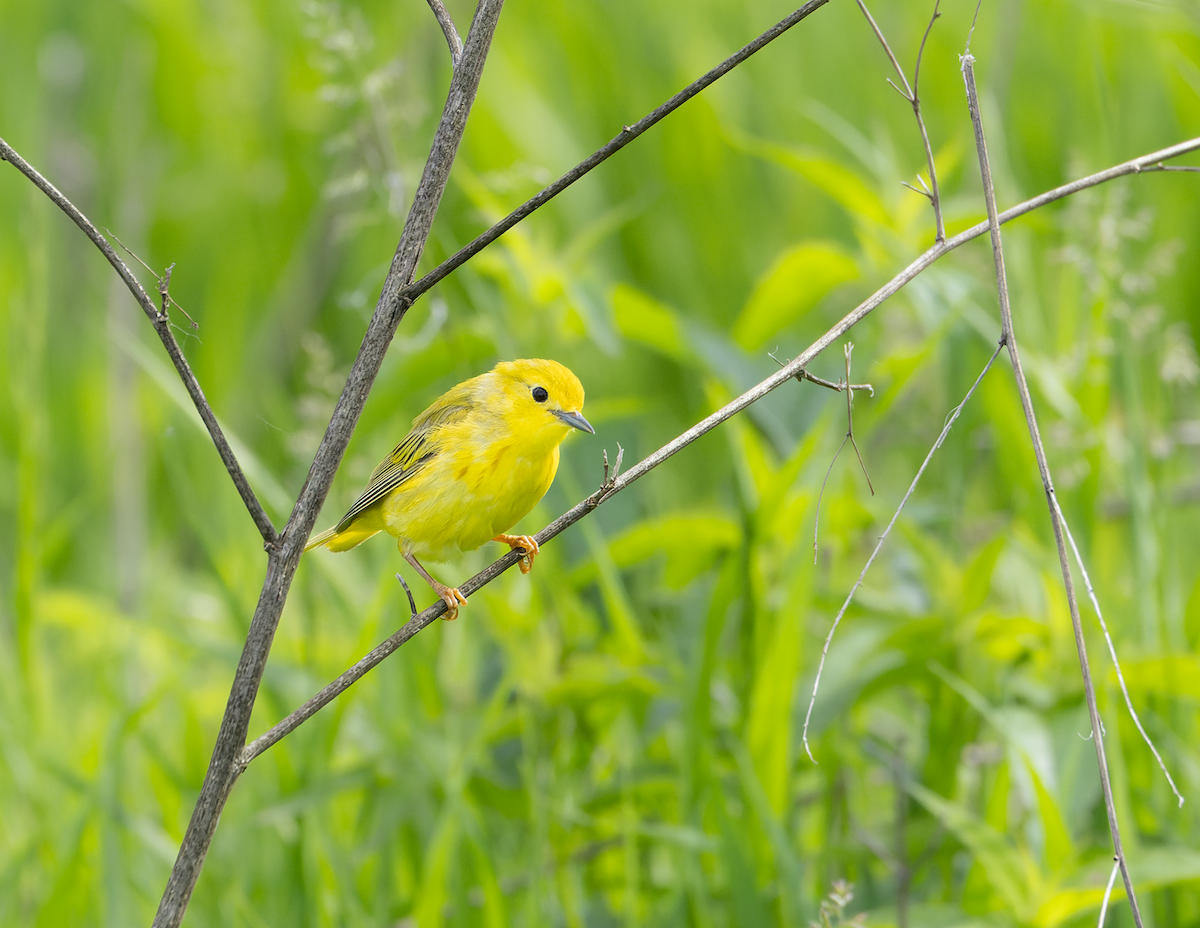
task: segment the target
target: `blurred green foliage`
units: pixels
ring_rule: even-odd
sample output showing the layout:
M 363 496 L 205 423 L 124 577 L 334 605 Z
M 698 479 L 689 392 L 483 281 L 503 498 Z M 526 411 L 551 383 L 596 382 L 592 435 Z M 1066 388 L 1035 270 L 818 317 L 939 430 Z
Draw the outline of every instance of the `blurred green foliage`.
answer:
M 235 786 L 192 902 L 187 925 L 802 925 L 866 914 L 867 925 L 1093 925 L 1112 860 L 1070 626 L 1042 494 L 1007 362 L 998 364 L 936 458 L 835 640 L 814 716 L 816 766 L 798 748 L 814 667 L 829 623 L 947 414 L 980 370 L 999 335 L 990 254 L 982 240 L 942 261 L 855 329 L 854 376 L 876 388 L 857 397 L 855 424 L 877 495 L 845 454 L 833 468 L 821 507 L 819 557 L 812 541 L 818 489 L 845 430 L 843 397 L 791 383 L 669 462 L 548 546 L 530 578 L 511 572 L 473 598 L 460 621 L 431 628 L 249 769 Z M 257 535 L 150 330 L 95 249 L 20 175 L 0 165 L 0 925 L 148 924 L 201 782 L 264 567 Z M 450 74 L 445 44 L 423 2 L 0 0 L 0 134 L 153 267 L 173 264 L 180 339 L 268 510 L 283 524 L 352 359 L 391 257 Z M 522 528 L 531 532 L 599 484 L 601 449 L 641 458 L 790 357 L 933 241 L 929 204 L 900 185 L 925 167 L 910 108 L 887 86 L 887 60 L 852 2 L 836 0 L 499 241 L 417 304 L 401 326 L 319 525 L 338 517 L 414 415 L 443 390 L 506 357 L 554 356 L 580 374 L 597 434 L 569 441 L 557 482 Z M 1194 175 L 1157 174 L 1120 181 L 1023 219 L 1005 230 L 1017 325 L 1064 509 L 1087 557 L 1139 710 L 1190 801 L 1180 810 L 1124 710 L 1090 609 L 1084 608 L 1119 811 L 1148 926 L 1200 925 L 1200 411 L 1195 334 L 1200 328 L 1200 214 Z M 507 6 L 423 267 L 432 264 L 790 10 L 767 1 L 511 3 Z M 1001 205 L 1186 137 L 1200 124 L 1200 17 L 1192 2 L 985 3 L 974 40 Z M 251 735 L 278 720 L 407 618 L 394 546 L 380 539 L 348 554 L 304 558 L 267 669 Z M 948 0 L 929 40 L 919 85 L 953 232 L 983 215 L 958 63 L 974 4 Z M 879 0 L 874 13 L 910 73 L 931 4 Z M 462 580 L 500 552 L 486 549 L 439 568 L 443 580 Z M 844 362 L 834 350 L 813 369 L 836 380 Z M 458 0 L 449 6 L 465 32 L 471 8 Z M 1119 901 L 1109 923 L 1133 924 Z

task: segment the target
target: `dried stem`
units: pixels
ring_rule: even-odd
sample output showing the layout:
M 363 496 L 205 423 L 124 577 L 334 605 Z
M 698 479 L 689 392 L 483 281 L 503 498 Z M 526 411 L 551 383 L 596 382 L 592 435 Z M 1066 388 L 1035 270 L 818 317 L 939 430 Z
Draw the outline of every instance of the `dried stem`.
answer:
M 792 378 L 799 377 L 813 359 L 896 292 L 947 253 L 989 231 L 985 221 L 941 243 L 934 245 L 823 335 L 820 339 L 774 374 L 674 439 L 600 490 L 588 497 L 534 536 L 541 545 L 581 519 L 617 493 L 692 442 Z M 420 630 L 438 618 L 446 607 L 438 600 L 271 729 L 245 747 L 237 760 L 239 771 L 269 747 L 300 726 Z M 1008 222 L 1040 207 L 1080 191 L 1123 176 L 1156 170 L 1155 163 L 1200 149 L 1200 138 L 1195 138 L 1049 190 L 1000 214 L 1000 222 Z M 458 588 L 467 596 L 489 583 L 519 560 L 520 554 L 509 552 Z
M 1105 922 L 1108 907 L 1117 874 L 1120 868 L 1120 860 L 1114 857 L 1114 862 L 1102 901 L 1098 921 L 1098 928 L 1103 928 Z
M 444 34 L 450 51 L 453 67 L 457 68 L 463 52 L 463 44 L 452 18 L 441 0 L 426 0 Z
M 855 452 L 872 496 L 874 495 L 873 485 L 855 438 L 853 430 L 852 409 L 853 396 L 854 390 L 852 386 L 848 386 L 846 390 L 847 420 L 848 425 L 847 436 Z M 846 384 L 849 385 L 851 380 L 850 373 L 853 344 L 848 342 L 844 349 L 846 378 Z
M 181 922 L 230 789 L 242 768 L 237 761 L 245 744 L 250 718 L 275 632 L 300 556 L 394 333 L 411 302 L 398 297 L 399 291 L 411 281 L 429 233 L 477 90 L 485 60 L 504 0 L 480 0 L 458 67 L 454 71 L 443 112 L 401 238 L 370 325 L 300 495 L 276 547 L 270 550 L 264 583 L 237 670 L 205 780 L 154 921 L 155 928 L 176 928 Z
M 930 200 L 935 216 L 935 242 L 945 242 L 946 235 L 940 200 L 940 193 L 931 143 L 922 115 L 918 93 L 920 66 L 928 38 L 935 22 L 940 16 L 940 0 L 935 0 L 934 10 L 923 36 L 916 62 L 913 82 L 910 87 L 905 74 L 884 35 L 866 6 L 864 0 L 855 0 L 884 49 L 896 72 L 903 84 L 902 88 L 887 80 L 909 103 L 913 110 L 925 151 L 932 190 L 920 191 L 905 182 L 905 186 L 925 196 Z M 925 188 L 924 180 L 918 175 L 918 179 Z
M 424 276 L 399 292 L 397 298 L 412 302 L 510 229 L 710 85 L 826 4 L 828 0 L 809 1 L 635 123 L 623 127 L 621 132 L 609 142 L 538 193 Z
M 256 497 L 171 329 L 170 319 L 165 309 L 159 308 L 112 246 L 87 217 L 63 194 L 0 137 L 0 160 L 8 161 L 24 175 L 72 220 L 97 247 L 116 271 L 149 320 L 172 361 L 231 478 L 268 549 L 272 549 L 278 541 L 278 535 L 270 519 Z
M 1143 726 L 1139 716 L 1134 707 L 1119 661 L 1114 643 L 1102 614 L 1099 602 L 1089 575 L 1066 519 L 1055 496 L 1054 503 L 1058 510 L 1058 516 L 1068 543 L 1073 553 L 1105 639 L 1127 709 L 1144 741 L 1153 754 L 1178 801 L 1178 806 L 1182 807 L 1185 801 L 1157 748 Z
M 820 509 L 827 483 L 835 463 L 848 441 L 852 445 L 872 496 L 875 492 L 870 477 L 853 433 L 852 404 L 854 387 L 850 385 L 851 378 L 850 373 L 853 344 L 848 342 L 844 347 L 845 369 L 845 385 L 848 428 L 843 440 L 828 467 L 817 498 L 814 520 L 814 564 L 817 564 L 818 552 L 819 522 Z M 842 386 L 838 385 L 834 388 L 841 392 Z
M 847 389 L 868 391 L 873 398 L 874 395 L 873 385 L 868 383 L 847 385 L 846 381 L 835 382 L 813 375 L 806 370 L 801 370 L 794 378 L 799 382 L 808 381 L 839 393 Z M 781 362 L 773 353 L 768 352 L 768 356 L 781 368 L 785 362 Z
M 810 760 L 816 764 L 808 739 L 809 727 L 829 649 L 838 626 L 900 515 L 928 466 L 935 452 L 941 447 L 955 422 L 981 382 L 994 363 L 1004 345 L 1002 338 L 996 349 L 958 406 L 951 411 L 940 434 L 929 451 L 862 570 L 835 617 L 824 643 L 806 713 L 802 734 L 802 743 Z
M 1104 799 L 1115 855 L 1118 861 L 1137 928 L 1142 928 L 1141 915 L 1123 851 L 1103 741 L 1103 735 L 1087 653 L 1080 615 L 1055 493 L 1028 385 L 1023 370 L 1013 327 L 998 214 L 976 87 L 973 56 L 968 53 L 961 56 L 962 71 L 966 85 L 970 115 L 974 131 L 988 217 L 1004 335 L 1047 500 L 1074 632 Z

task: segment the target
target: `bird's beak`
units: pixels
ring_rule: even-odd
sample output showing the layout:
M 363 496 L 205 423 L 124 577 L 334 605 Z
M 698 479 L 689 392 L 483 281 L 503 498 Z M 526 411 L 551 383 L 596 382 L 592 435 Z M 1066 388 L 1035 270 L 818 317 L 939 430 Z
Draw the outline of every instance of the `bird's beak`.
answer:
M 571 412 L 556 409 L 551 412 L 564 423 L 569 426 L 595 435 L 595 430 L 585 418 L 578 412 Z

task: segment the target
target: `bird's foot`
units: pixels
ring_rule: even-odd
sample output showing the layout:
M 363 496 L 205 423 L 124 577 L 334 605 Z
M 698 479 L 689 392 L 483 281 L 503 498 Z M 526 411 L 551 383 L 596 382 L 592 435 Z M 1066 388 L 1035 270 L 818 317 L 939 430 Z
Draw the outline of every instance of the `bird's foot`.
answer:
M 531 571 L 534 559 L 540 552 L 540 547 L 535 539 L 528 535 L 514 535 L 500 534 L 492 540 L 507 544 L 514 550 L 522 549 L 523 556 L 517 564 L 523 574 L 527 574 Z
M 467 605 L 467 600 L 457 588 L 448 587 L 439 583 L 435 583 L 434 588 L 436 592 L 446 605 L 447 611 L 441 618 L 446 621 L 452 621 L 458 618 L 458 607 Z

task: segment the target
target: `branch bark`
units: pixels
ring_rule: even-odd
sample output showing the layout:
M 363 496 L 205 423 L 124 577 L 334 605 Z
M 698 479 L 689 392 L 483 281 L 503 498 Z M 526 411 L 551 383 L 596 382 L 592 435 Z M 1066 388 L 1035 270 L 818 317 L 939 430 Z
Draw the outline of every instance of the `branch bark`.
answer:
M 74 222 L 97 247 L 117 272 L 153 326 L 186 388 L 225 466 L 268 550 L 276 544 L 278 537 L 276 530 L 254 493 L 174 335 L 165 303 L 162 309 L 158 308 L 141 284 L 108 241 L 82 212 L 49 181 L 0 138 L 0 160 L 7 161 L 32 182 Z
M 245 743 L 251 714 L 275 632 L 300 556 L 394 333 L 412 301 L 398 295 L 413 278 L 449 176 L 504 0 L 480 0 L 459 64 L 454 74 L 428 159 L 377 306 L 348 379 L 292 513 L 276 547 L 270 549 L 266 577 L 236 672 L 218 737 L 202 789 L 154 921 L 155 928 L 175 928 L 181 923 L 228 794 L 242 767 L 236 761 Z
M 692 442 L 792 378 L 800 377 L 809 363 L 849 329 L 945 254 L 989 231 L 989 224 L 984 222 L 932 247 L 824 334 L 819 340 L 769 377 L 682 434 L 585 499 L 534 536 L 541 546 Z M 308 720 L 444 612 L 446 606 L 439 600 L 419 614 L 284 719 L 245 747 L 237 761 L 240 772 L 256 757 Z M 1200 149 L 1200 137 L 1140 157 L 1054 189 L 1007 210 L 999 216 L 1000 223 L 1009 222 L 1037 208 L 1080 191 L 1118 177 L 1158 170 L 1155 163 Z M 517 552 L 509 552 L 459 587 L 467 598 L 520 560 Z
M 606 144 L 421 278 L 403 289 L 400 297 L 412 302 L 513 227 L 714 82 L 826 4 L 830 0 L 811 0 L 632 125 L 624 126 L 621 132 Z
M 1054 488 L 1028 384 L 1024 374 L 1013 326 L 998 213 L 977 93 L 974 71 L 974 57 L 967 51 L 961 58 L 970 115 L 974 131 L 987 211 L 1002 321 L 1003 339 L 1006 343 L 1048 505 L 1075 637 L 1105 806 L 1116 859 L 1119 865 L 1136 926 L 1142 928 L 1142 919 L 1122 846 L 1103 740 L 1104 734 L 1098 710 L 1080 614 Z
M 457 68 L 463 52 L 463 44 L 455 26 L 452 18 L 441 0 L 426 0 L 444 34 L 450 51 L 453 67 Z

